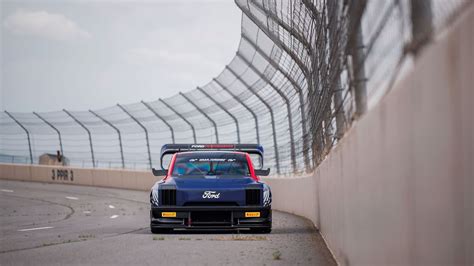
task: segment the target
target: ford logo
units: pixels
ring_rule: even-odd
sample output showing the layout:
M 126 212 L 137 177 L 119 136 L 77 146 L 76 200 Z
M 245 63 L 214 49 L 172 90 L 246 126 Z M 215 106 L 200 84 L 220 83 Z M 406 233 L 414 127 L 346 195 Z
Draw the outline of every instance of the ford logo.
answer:
M 202 196 L 203 199 L 219 199 L 220 195 L 220 193 L 218 193 L 215 191 L 204 191 L 203 195 Z

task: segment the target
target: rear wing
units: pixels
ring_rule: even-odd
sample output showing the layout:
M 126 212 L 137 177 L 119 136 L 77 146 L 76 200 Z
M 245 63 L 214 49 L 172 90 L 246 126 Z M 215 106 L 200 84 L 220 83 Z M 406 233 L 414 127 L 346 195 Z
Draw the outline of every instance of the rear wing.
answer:
M 163 165 L 163 159 L 165 155 L 173 154 L 175 153 L 187 151 L 236 151 L 245 152 L 251 154 L 255 154 L 259 156 L 260 163 L 263 167 L 263 155 L 264 151 L 262 146 L 258 144 L 166 144 L 162 146 L 160 158 L 160 164 L 162 169 L 165 169 Z

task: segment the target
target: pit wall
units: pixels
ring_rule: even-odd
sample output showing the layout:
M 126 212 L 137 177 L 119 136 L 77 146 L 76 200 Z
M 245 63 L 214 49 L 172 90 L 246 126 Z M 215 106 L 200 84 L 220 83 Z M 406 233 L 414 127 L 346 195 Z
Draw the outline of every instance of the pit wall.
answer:
M 474 14 L 474 4 L 469 7 L 447 33 L 442 36 L 433 44 L 426 48 L 416 61 L 412 71 L 396 84 L 381 102 L 355 123 L 346 135 L 312 175 L 307 177 L 283 178 L 265 178 L 272 188 L 273 208 L 303 216 L 311 220 L 320 231 L 340 265 L 474 265 L 474 102 Z M 6 179 L 144 190 L 148 190 L 157 179 L 150 172 L 9 164 L 0 164 L 0 179 Z

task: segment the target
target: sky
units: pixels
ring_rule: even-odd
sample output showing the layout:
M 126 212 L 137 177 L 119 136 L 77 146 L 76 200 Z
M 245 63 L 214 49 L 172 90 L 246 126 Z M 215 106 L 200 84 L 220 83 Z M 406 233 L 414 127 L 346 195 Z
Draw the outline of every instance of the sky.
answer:
M 137 102 L 141 100 L 150 101 L 174 95 L 180 91 L 184 92 L 205 84 L 220 73 L 235 54 L 240 38 L 241 12 L 232 0 L 145 0 L 137 1 L 87 0 L 0 0 L 0 24 L 1 32 L 0 109 L 15 112 L 44 112 L 64 109 L 73 110 L 100 109 L 120 103 L 124 104 Z

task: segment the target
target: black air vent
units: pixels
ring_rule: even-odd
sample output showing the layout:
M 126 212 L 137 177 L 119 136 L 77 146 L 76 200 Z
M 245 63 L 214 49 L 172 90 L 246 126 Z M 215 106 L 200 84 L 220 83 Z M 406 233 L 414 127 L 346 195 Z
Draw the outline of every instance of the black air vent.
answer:
M 161 205 L 176 205 L 176 190 L 174 189 L 165 189 L 160 191 L 161 193 Z
M 260 190 L 258 189 L 247 189 L 246 192 L 246 205 L 260 205 Z
M 185 206 L 238 206 L 237 202 L 186 202 L 182 205 Z

